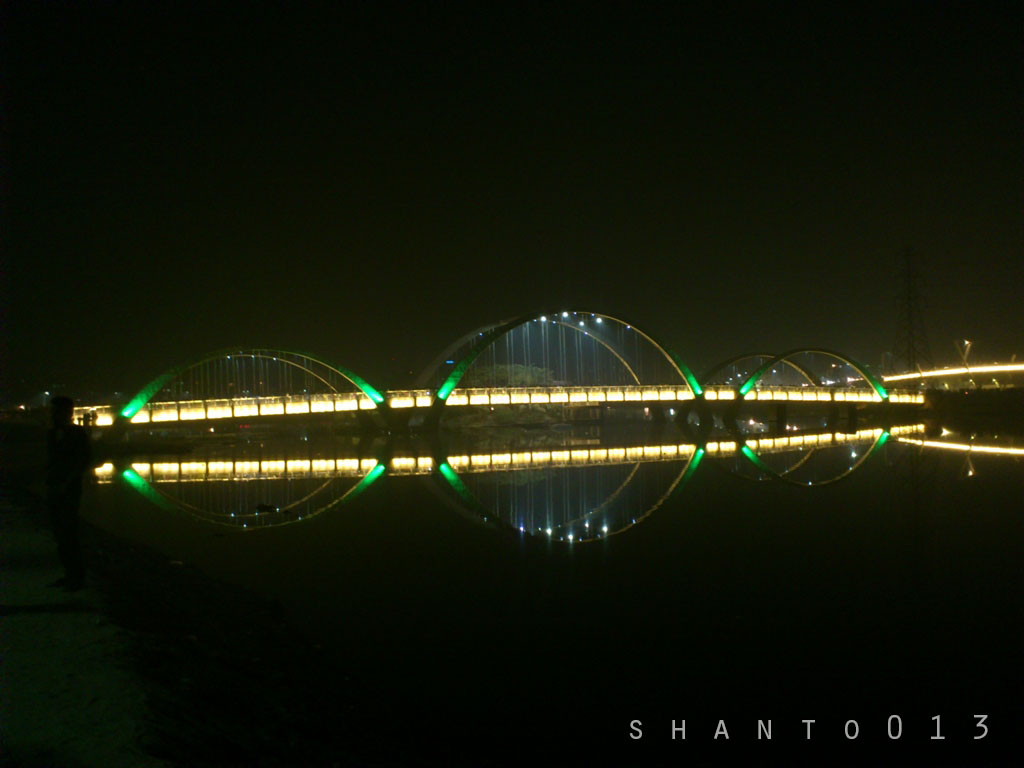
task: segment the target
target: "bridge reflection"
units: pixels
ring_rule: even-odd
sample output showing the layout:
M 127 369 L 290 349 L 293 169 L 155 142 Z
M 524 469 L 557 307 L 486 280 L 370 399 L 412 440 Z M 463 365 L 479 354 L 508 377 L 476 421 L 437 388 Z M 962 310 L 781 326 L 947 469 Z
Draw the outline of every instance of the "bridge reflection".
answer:
M 168 512 L 185 513 L 211 523 L 247 530 L 273 527 L 307 520 L 348 503 L 382 477 L 420 477 L 440 488 L 459 510 L 491 526 L 568 543 L 600 539 L 625 531 L 654 512 L 699 470 L 710 462 L 741 478 L 815 488 L 842 480 L 861 468 L 889 442 L 911 449 L 1022 458 L 1024 448 L 959 439 L 931 439 L 922 423 L 869 427 L 848 432 L 787 427 L 785 434 L 716 434 L 707 441 L 672 440 L 678 430 L 645 428 L 624 440 L 613 433 L 581 435 L 544 431 L 531 435 L 461 436 L 470 443 L 447 449 L 437 441 L 414 440 L 396 448 L 387 441 L 362 441 L 286 436 L 249 445 L 208 441 L 191 445 L 187 456 L 160 455 L 160 444 L 149 447 L 154 453 L 108 461 L 94 470 L 98 484 L 126 483 Z

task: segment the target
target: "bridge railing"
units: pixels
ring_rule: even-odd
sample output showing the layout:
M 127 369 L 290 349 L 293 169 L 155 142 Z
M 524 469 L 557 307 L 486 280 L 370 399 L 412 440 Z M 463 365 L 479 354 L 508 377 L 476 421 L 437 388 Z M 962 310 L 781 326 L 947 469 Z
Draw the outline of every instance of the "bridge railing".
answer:
M 130 419 L 132 423 L 159 423 L 188 421 L 369 410 L 378 407 L 371 398 L 361 393 L 345 393 L 155 402 L 147 404 Z M 454 389 L 447 399 L 446 406 L 495 406 L 549 404 L 585 404 L 675 402 L 694 400 L 690 389 L 671 386 L 608 387 L 543 387 Z M 848 388 L 843 389 L 805 386 L 754 389 L 746 395 L 745 400 L 864 402 L 880 402 L 881 398 L 873 390 Z M 387 403 L 392 408 L 425 408 L 433 404 L 432 390 L 400 390 L 387 392 Z M 75 408 L 75 419 L 94 413 L 96 426 L 108 426 L 114 422 L 115 412 L 111 406 L 88 406 Z M 890 391 L 889 401 L 896 403 L 924 403 L 924 393 L 909 391 Z M 730 387 L 709 387 L 704 394 L 706 400 L 733 400 L 737 395 Z

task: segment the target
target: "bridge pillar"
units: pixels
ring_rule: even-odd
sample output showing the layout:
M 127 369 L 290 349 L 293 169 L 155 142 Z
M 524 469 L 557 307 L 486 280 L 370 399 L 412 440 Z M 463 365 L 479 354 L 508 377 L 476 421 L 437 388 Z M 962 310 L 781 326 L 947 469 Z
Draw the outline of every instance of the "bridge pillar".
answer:
M 847 432 L 852 433 L 857 431 L 859 427 L 859 409 L 857 405 L 852 403 L 847 406 Z
M 840 420 L 840 408 L 838 404 L 832 401 L 829 406 L 828 414 L 826 420 L 826 427 L 830 432 L 834 432 L 838 431 Z
M 788 410 L 786 402 L 782 401 L 775 404 L 775 423 L 777 432 L 781 434 L 785 433 L 788 419 Z

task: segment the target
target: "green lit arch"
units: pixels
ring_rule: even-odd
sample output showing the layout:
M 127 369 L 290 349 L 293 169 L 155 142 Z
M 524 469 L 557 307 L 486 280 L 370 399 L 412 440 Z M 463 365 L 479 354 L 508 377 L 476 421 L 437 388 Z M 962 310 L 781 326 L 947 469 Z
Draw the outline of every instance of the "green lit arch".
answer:
M 800 354 L 819 354 L 834 358 L 854 368 L 883 400 L 888 400 L 888 394 L 880 380 L 871 373 L 867 366 L 854 360 L 843 354 L 835 351 L 821 348 L 804 348 L 794 350 L 775 356 L 749 376 L 737 389 L 737 394 L 741 399 L 751 390 L 765 373 L 775 366 L 786 362 L 788 358 Z
M 203 510 L 174 497 L 160 489 L 137 473 L 133 468 L 129 467 L 120 472 L 122 480 L 149 501 L 164 511 L 181 511 L 206 523 L 238 529 L 240 524 L 256 515 L 242 515 L 233 523 L 227 518 L 213 514 L 204 514 Z M 384 474 L 387 468 L 385 464 L 379 462 L 343 493 L 306 516 L 267 525 L 248 528 L 243 524 L 241 530 L 257 530 L 267 527 L 278 527 L 306 521 L 329 510 L 353 500 Z M 293 504 L 301 503 L 309 500 L 338 480 L 338 478 L 330 478 L 301 499 L 297 500 Z
M 491 326 L 480 329 L 459 339 L 455 344 L 449 346 L 446 352 L 450 353 L 476 338 L 480 337 L 477 343 L 459 360 L 434 395 L 434 405 L 443 404 L 481 353 L 499 339 L 516 329 L 543 316 L 542 313 L 531 313 Z M 581 314 L 613 321 L 636 332 L 662 354 L 695 396 L 700 397 L 703 393 L 701 385 L 691 371 L 675 353 L 633 324 L 612 315 L 576 310 L 572 314 Z M 604 346 L 614 352 L 610 346 L 594 334 L 587 334 Z M 627 364 L 627 369 L 636 380 L 636 375 Z M 624 362 L 620 355 L 614 353 L 620 362 Z M 570 324 L 558 323 L 566 327 L 574 327 Z M 446 354 L 440 360 L 448 359 Z M 552 320 L 553 325 L 559 321 Z
M 208 354 L 201 359 L 177 366 L 161 374 L 145 385 L 133 398 L 118 411 L 117 421 L 128 421 L 140 410 L 147 405 L 152 398 L 171 381 L 177 378 L 190 369 L 220 358 L 235 356 L 274 359 L 278 362 L 297 367 L 325 383 L 333 391 L 334 387 L 315 371 L 286 358 L 288 356 L 319 365 L 341 376 L 366 395 L 378 406 L 384 404 L 384 396 L 364 379 L 348 369 L 326 362 L 314 356 L 299 352 L 258 348 L 239 348 L 235 347 L 221 350 Z
M 807 461 L 816 450 L 820 450 L 820 447 L 813 448 L 806 457 L 802 459 L 794 466 L 782 472 L 777 472 L 766 465 L 750 446 L 744 443 L 740 448 L 741 454 L 764 474 L 780 482 L 801 487 L 819 487 L 837 482 L 844 479 L 852 474 L 885 445 L 891 435 L 887 430 L 883 430 L 875 439 L 870 448 L 862 454 L 854 464 L 836 476 L 820 482 L 805 483 L 794 480 L 786 475 Z M 845 446 L 849 443 L 841 443 L 832 447 Z
M 730 358 L 718 364 L 706 372 L 700 379 L 702 386 L 707 386 L 711 378 L 730 366 L 745 360 L 761 358 L 774 359 L 779 356 L 774 353 L 754 353 L 752 354 L 741 354 Z M 820 382 L 810 371 L 791 360 L 785 359 L 782 364 L 788 365 L 807 380 L 812 386 L 820 386 Z

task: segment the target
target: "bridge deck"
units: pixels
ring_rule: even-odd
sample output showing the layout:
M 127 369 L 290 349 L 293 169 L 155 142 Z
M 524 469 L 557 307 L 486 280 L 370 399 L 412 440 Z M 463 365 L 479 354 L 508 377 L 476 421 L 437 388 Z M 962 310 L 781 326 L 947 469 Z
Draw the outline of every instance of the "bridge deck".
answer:
M 140 409 L 131 419 L 132 423 L 153 423 L 373 410 L 379 406 L 363 393 L 334 393 L 153 402 Z M 455 389 L 445 401 L 446 407 L 539 405 L 544 404 L 591 405 L 690 401 L 695 397 L 689 389 L 672 386 L 649 387 L 617 386 L 613 387 L 544 387 Z M 747 392 L 746 400 L 838 402 L 881 402 L 881 397 L 870 388 L 800 387 L 767 387 Z M 385 401 L 390 408 L 399 409 L 427 408 L 433 404 L 434 393 L 430 390 L 396 390 L 385 393 Z M 88 413 L 96 414 L 96 426 L 108 426 L 113 423 L 116 413 L 114 405 L 79 406 L 75 410 L 76 419 Z M 924 403 L 924 395 L 916 391 L 891 391 L 889 401 L 897 403 Z M 736 391 L 728 387 L 711 387 L 704 391 L 705 400 L 736 400 Z

